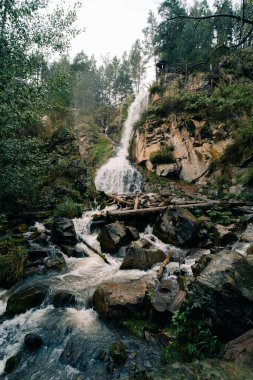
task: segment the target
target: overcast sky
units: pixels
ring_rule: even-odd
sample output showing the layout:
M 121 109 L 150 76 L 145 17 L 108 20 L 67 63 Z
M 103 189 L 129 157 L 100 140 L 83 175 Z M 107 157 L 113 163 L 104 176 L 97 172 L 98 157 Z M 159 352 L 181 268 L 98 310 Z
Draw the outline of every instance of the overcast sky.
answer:
M 97 60 L 108 53 L 112 56 L 116 55 L 121 56 L 124 51 L 129 51 L 135 40 L 142 37 L 142 30 L 147 24 L 148 10 L 152 10 L 155 14 L 162 0 L 80 0 L 82 7 L 78 14 L 78 25 L 86 31 L 73 40 L 72 47 L 70 53 L 71 57 L 82 50 L 89 56 L 94 54 Z M 64 0 L 70 6 L 76 1 L 74 0 Z M 191 4 L 193 0 L 187 0 L 187 5 Z M 212 0 L 208 1 L 212 4 Z

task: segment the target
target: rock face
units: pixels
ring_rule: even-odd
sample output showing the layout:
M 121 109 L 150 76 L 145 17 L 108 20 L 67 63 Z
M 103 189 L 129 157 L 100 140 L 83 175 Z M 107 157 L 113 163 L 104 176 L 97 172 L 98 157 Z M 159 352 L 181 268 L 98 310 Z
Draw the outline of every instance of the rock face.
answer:
M 154 226 L 153 233 L 161 240 L 166 243 L 173 244 L 179 246 L 184 246 L 193 244 L 197 240 L 197 236 L 198 228 L 197 219 L 191 214 L 189 210 L 185 209 L 167 209 L 157 220 Z
M 125 245 L 129 242 L 138 239 L 139 235 L 137 230 L 132 227 L 129 228 L 125 226 L 117 221 L 117 222 L 106 225 L 100 232 L 97 239 L 100 243 L 102 252 L 115 253 L 119 250 L 119 248 Z
M 249 365 L 253 367 L 253 330 L 250 330 L 236 339 L 231 341 L 225 346 L 223 358 L 227 360 L 239 362 L 240 363 Z
M 44 300 L 46 296 L 47 290 L 45 287 L 41 287 L 37 286 L 35 287 L 31 287 L 24 289 L 18 291 L 11 295 L 7 303 L 6 314 L 11 315 L 19 314 L 23 313 L 32 308 L 41 305 L 41 304 Z
M 153 171 L 162 176 L 170 174 L 171 171 L 178 175 L 184 180 L 191 181 L 200 177 L 207 171 L 213 159 L 221 154 L 230 141 L 221 135 L 218 139 L 219 128 L 214 126 L 212 127 L 205 121 L 200 121 L 193 119 L 183 122 L 175 115 L 171 115 L 169 121 L 157 126 L 152 125 L 152 121 L 148 121 L 139 129 L 135 133 L 131 150 L 132 155 L 138 163 L 146 164 L 147 169 Z M 167 169 L 157 166 L 152 165 L 150 158 L 151 154 L 160 151 L 164 145 L 173 147 L 173 154 L 176 160 L 177 167 Z
M 250 260 L 250 257 L 244 258 L 239 253 L 232 251 L 222 251 L 214 256 L 212 260 L 191 285 L 192 293 L 189 298 L 191 304 L 198 302 L 200 308 L 204 314 L 211 322 L 214 333 L 221 339 L 226 342 L 237 337 L 241 334 L 253 327 L 253 260 Z
M 73 245 L 77 243 L 77 239 L 73 221 L 71 219 L 63 218 L 58 218 L 54 220 L 52 231 L 52 239 L 54 243 L 61 245 L 68 244 Z
M 93 299 L 94 308 L 100 316 L 109 320 L 129 318 L 137 318 L 141 319 L 148 316 L 150 304 L 149 289 L 154 288 L 154 280 L 149 278 L 149 279 L 134 280 L 122 283 L 108 282 L 100 285 L 94 294 Z
M 149 242 L 145 239 L 141 239 L 134 242 L 128 247 L 126 251 L 126 255 L 124 259 L 120 269 L 134 269 L 147 270 L 151 268 L 155 264 L 162 261 L 166 258 L 166 254 L 162 251 L 156 248 Z

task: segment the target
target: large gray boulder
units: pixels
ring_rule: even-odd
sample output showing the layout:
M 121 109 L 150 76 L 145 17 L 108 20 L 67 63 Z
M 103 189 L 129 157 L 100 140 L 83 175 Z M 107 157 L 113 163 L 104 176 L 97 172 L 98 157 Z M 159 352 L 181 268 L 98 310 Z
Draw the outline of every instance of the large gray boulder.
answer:
M 120 269 L 132 269 L 147 270 L 151 268 L 155 264 L 161 262 L 166 258 L 166 254 L 162 251 L 154 246 L 149 242 L 145 239 L 141 239 L 131 243 L 130 247 L 128 247 L 126 251 L 126 255 L 124 259 Z
M 253 257 L 249 256 L 245 258 L 238 253 L 233 251 L 222 251 L 214 256 L 212 260 L 190 286 L 191 290 L 188 299 L 192 305 L 197 303 L 203 316 L 210 321 L 214 333 L 221 339 L 226 342 L 239 336 L 253 327 Z
M 116 319 L 116 320 L 128 318 L 134 318 L 143 319 L 148 316 L 150 308 L 150 299 L 149 290 L 155 288 L 155 283 L 153 279 L 145 276 L 145 278 L 138 280 L 132 280 L 125 282 L 118 283 L 116 282 L 106 282 L 98 287 L 93 296 L 93 300 L 94 308 L 102 318 L 110 320 Z
M 139 237 L 138 231 L 132 227 L 130 228 L 117 221 L 117 222 L 109 224 L 102 228 L 97 238 L 100 243 L 102 252 L 115 253 L 119 250 L 119 248 L 134 240 L 138 239 Z
M 173 244 L 177 246 L 183 246 L 195 244 L 197 240 L 198 226 L 197 220 L 194 216 L 189 210 L 185 209 L 176 208 L 174 209 L 167 209 L 156 221 L 154 226 L 153 233 L 161 240 L 166 243 Z
M 75 230 L 73 221 L 71 219 L 63 218 L 56 218 L 54 221 L 52 229 L 52 239 L 55 244 L 63 245 L 66 244 L 75 245 L 77 242 L 77 238 Z

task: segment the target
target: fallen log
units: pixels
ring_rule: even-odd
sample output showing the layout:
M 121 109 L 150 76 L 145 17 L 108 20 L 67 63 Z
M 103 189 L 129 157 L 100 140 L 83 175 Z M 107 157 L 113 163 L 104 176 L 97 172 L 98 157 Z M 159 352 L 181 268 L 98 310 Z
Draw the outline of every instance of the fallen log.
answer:
M 157 272 L 157 277 L 159 281 L 160 281 L 163 275 L 165 269 L 167 265 L 170 261 L 172 256 L 172 254 L 170 251 L 167 257 L 166 257 L 161 266 Z
M 109 261 L 107 260 L 106 256 L 98 251 L 93 247 L 80 235 L 78 235 L 79 240 L 84 244 L 91 250 L 96 254 L 101 257 L 102 260 L 106 263 L 110 265 L 111 265 Z
M 193 203 L 186 202 L 182 203 L 178 203 L 172 204 L 168 206 L 158 207 L 147 208 L 132 210 L 121 210 L 111 211 L 107 212 L 107 218 L 112 219 L 122 220 L 132 218 L 150 218 L 158 215 L 163 212 L 167 209 L 184 208 L 191 208 L 193 207 L 207 209 L 217 205 L 224 207 L 236 207 L 248 204 L 249 203 L 238 201 L 217 201 L 212 201 Z

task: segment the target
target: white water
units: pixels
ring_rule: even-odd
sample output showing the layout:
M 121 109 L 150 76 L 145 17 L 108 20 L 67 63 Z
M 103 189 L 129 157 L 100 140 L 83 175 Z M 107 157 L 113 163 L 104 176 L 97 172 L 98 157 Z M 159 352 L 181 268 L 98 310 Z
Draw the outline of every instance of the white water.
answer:
M 127 119 L 124 124 L 122 137 L 120 142 L 120 146 L 115 157 L 108 160 L 107 163 L 98 170 L 95 180 L 96 189 L 107 193 L 118 193 L 116 194 L 132 193 L 142 188 L 142 176 L 130 163 L 128 159 L 128 148 L 130 140 L 132 136 L 134 124 L 137 122 L 140 115 L 147 105 L 148 97 L 147 91 L 144 91 L 138 94 L 129 109 Z

